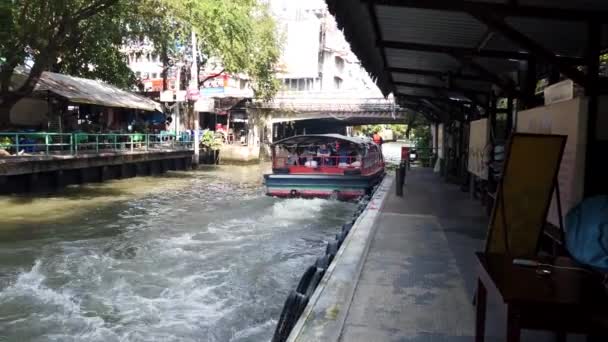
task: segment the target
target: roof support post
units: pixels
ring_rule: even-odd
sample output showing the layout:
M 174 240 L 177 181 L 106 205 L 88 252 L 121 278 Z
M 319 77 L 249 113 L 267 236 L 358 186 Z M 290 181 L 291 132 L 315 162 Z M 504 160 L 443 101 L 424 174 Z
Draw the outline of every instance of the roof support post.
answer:
M 529 108 L 533 108 L 536 104 L 536 95 L 535 97 L 537 80 L 536 62 L 536 58 L 530 58 L 526 64 L 526 69 L 525 82 L 523 92 L 524 98 L 519 100 L 523 102 L 521 107 Z
M 587 139 L 585 167 L 584 193 L 586 197 L 608 192 L 608 182 L 605 176 L 608 172 L 606 163 L 602 163 L 602 148 L 608 145 L 606 141 L 599 142 L 597 138 L 598 109 L 599 105 L 598 97 L 599 95 L 599 60 L 601 41 L 601 26 L 598 22 L 593 22 L 588 24 L 587 69 L 587 82 L 586 93 L 589 98 L 588 108 Z
M 508 97 L 507 102 L 507 115 L 505 129 L 505 139 L 507 140 L 509 139 L 515 125 L 514 108 L 514 98 L 512 97 Z
M 496 31 L 515 43 L 549 63 L 558 67 L 562 73 L 580 85 L 586 88 L 587 79 L 584 74 L 563 61 L 558 58 L 555 54 L 528 37 L 507 24 L 503 19 L 490 14 L 479 11 L 469 10 L 469 14 L 470 14 L 479 21 Z

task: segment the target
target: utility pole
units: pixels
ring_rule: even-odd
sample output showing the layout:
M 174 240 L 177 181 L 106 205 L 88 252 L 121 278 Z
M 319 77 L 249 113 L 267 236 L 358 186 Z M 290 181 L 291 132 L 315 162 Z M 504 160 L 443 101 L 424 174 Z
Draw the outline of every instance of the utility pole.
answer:
M 193 29 L 192 31 L 192 56 L 191 79 L 191 91 L 194 86 L 197 92 L 198 90 L 198 76 L 197 53 L 197 46 L 196 35 Z M 199 165 L 199 114 L 192 105 L 192 109 L 194 117 L 194 156 L 193 165 Z
M 180 115 L 180 103 L 178 98 L 177 98 L 180 91 L 181 79 L 181 63 L 177 63 L 176 87 L 176 107 L 175 128 L 175 138 L 177 141 L 179 133 Z

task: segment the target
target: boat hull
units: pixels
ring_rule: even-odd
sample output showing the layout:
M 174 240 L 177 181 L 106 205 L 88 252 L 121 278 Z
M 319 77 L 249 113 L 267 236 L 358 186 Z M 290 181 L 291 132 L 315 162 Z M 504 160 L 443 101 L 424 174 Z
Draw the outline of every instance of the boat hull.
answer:
M 309 174 L 270 174 L 264 175 L 267 195 L 278 197 L 286 197 L 323 198 L 335 197 L 341 200 L 353 200 L 368 194 L 375 185 L 380 182 L 384 175 L 384 169 L 370 176 L 352 175 Z

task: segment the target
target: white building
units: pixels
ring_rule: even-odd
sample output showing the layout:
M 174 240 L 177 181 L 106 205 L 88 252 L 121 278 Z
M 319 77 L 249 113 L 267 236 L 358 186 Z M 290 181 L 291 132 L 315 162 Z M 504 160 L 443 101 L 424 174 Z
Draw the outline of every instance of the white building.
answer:
M 143 85 L 145 91 L 162 91 L 162 79 L 163 65 L 159 54 L 154 49 L 151 43 L 143 43 L 141 44 L 132 44 L 123 47 L 123 52 L 126 54 L 129 68 L 133 71 L 138 79 Z M 169 70 L 168 81 L 168 89 L 173 89 L 175 86 L 175 79 Z
M 295 1 L 291 0 L 268 0 L 272 12 L 277 21 L 279 30 L 283 35 L 283 51 L 280 63 L 278 76 L 283 82 L 283 91 L 290 92 L 298 92 L 303 91 L 314 92 L 369 91 L 374 96 L 381 96 L 377 88 L 352 52 L 342 33 L 337 27 L 335 20 L 328 11 L 324 0 Z

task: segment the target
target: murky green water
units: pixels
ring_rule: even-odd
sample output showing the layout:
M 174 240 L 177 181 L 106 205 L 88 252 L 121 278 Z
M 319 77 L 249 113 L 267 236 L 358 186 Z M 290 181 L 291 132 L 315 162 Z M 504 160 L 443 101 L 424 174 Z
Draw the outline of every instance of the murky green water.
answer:
M 326 200 L 276 199 L 264 196 L 261 176 L 267 166 L 230 166 L 145 178 L 137 178 L 75 188 L 47 197 L 0 197 L 0 341 L 269 341 L 284 300 L 303 272 L 323 252 L 324 244 L 353 213 L 354 204 Z

